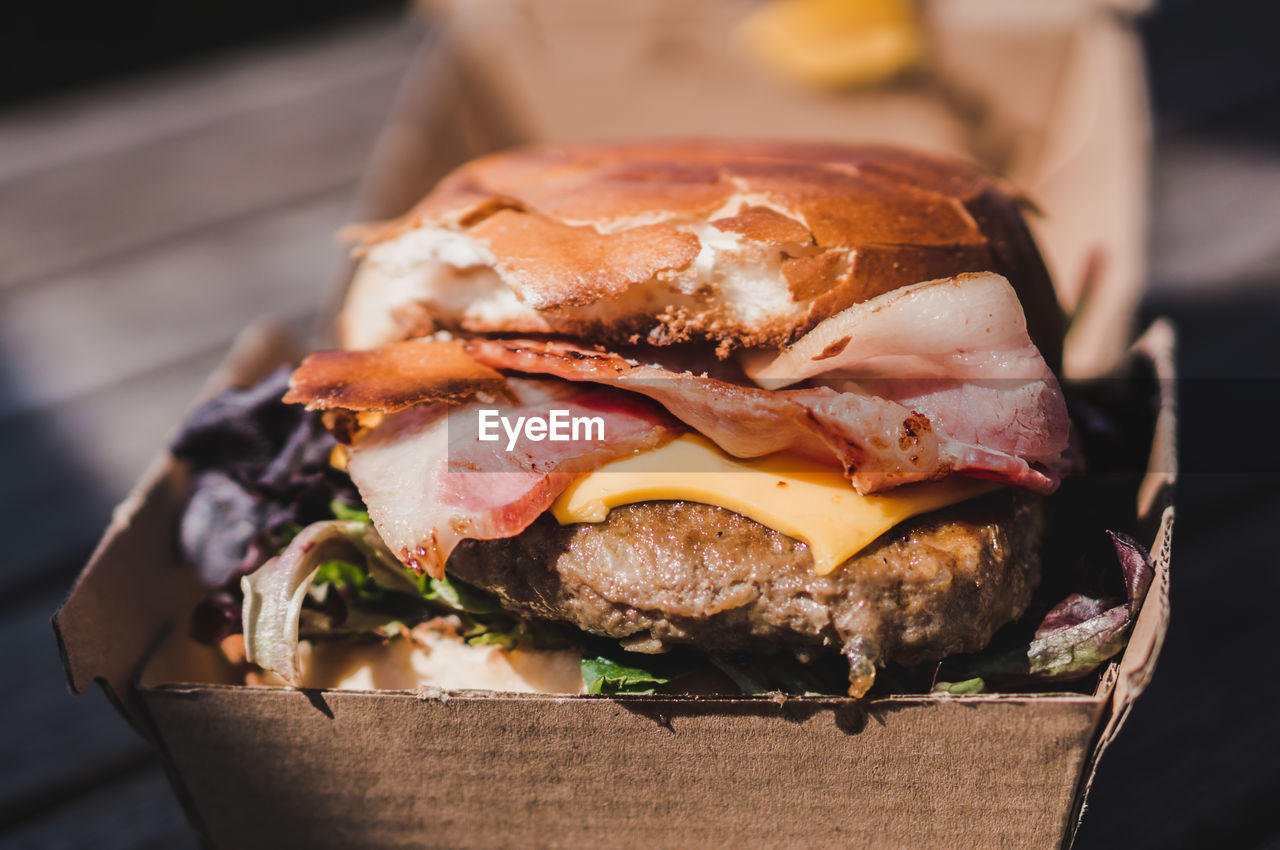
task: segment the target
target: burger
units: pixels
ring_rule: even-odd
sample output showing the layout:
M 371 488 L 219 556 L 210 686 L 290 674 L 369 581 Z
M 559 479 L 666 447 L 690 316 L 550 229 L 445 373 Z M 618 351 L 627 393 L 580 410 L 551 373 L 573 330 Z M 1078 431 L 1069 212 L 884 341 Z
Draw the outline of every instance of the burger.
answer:
M 285 417 L 253 473 L 232 475 L 233 487 L 257 482 L 240 548 L 209 544 L 210 531 L 227 516 L 225 489 L 200 499 L 183 522 L 191 558 L 224 550 L 221 609 L 252 680 L 327 686 L 358 669 L 357 686 L 491 687 L 511 690 L 634 691 L 654 688 L 833 691 L 862 696 L 881 672 L 981 650 L 999 629 L 1023 615 L 1038 584 L 1045 500 L 1069 468 L 1071 438 L 1066 406 L 1054 370 L 1060 360 L 1063 320 L 1043 262 L 1023 219 L 1024 200 L 993 176 L 969 164 L 888 146 L 689 140 L 526 147 L 470 161 L 443 179 L 420 204 L 395 221 L 352 228 L 360 264 L 337 324 L 340 348 L 309 355 L 288 379 L 222 402 L 181 437 L 177 453 L 199 459 L 210 428 L 245 419 Z M 311 510 L 284 508 L 281 481 L 293 476 L 311 494 Z M 217 462 L 201 462 L 210 482 L 229 477 Z

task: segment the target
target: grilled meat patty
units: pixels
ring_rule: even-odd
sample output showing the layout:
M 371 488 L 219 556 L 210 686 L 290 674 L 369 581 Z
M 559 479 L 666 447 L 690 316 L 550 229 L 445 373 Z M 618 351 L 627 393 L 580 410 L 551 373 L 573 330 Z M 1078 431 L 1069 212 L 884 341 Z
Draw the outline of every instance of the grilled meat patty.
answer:
M 998 628 L 1023 614 L 1039 578 L 1038 547 L 1042 522 L 1041 499 L 1021 492 L 1004 491 L 902 522 L 828 576 L 814 574 L 808 545 L 724 508 L 686 501 L 648 502 L 614 508 L 603 523 L 562 526 L 546 514 L 516 538 L 461 543 L 446 568 L 460 579 L 492 591 L 512 610 L 568 623 L 590 632 L 620 639 L 632 650 L 658 652 L 673 644 L 692 644 L 711 653 L 774 652 L 782 648 L 828 645 L 860 654 L 872 663 L 918 663 L 983 648 Z

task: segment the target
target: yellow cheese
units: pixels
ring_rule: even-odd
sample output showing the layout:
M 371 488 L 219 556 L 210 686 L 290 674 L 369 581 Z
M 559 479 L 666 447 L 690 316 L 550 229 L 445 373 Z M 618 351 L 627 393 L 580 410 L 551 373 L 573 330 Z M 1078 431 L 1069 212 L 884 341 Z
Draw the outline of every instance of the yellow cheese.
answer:
M 882 494 L 860 496 L 838 470 L 787 452 L 746 461 L 728 456 L 701 435 L 685 435 L 658 449 L 618 459 L 579 479 L 556 500 L 551 511 L 560 524 L 602 522 L 614 506 L 654 500 L 687 500 L 726 508 L 809 544 L 817 574 L 826 575 L 892 527 L 908 518 L 990 492 L 997 484 L 952 476 L 941 481 L 903 486 Z

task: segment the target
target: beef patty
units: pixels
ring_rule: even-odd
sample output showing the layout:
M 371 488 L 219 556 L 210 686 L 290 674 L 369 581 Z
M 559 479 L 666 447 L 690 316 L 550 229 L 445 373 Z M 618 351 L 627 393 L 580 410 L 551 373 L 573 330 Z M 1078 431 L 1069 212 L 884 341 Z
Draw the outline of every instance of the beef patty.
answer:
M 919 663 L 985 647 L 997 629 L 1022 614 L 1040 577 L 1038 551 L 1042 521 L 1041 499 L 1021 492 L 1005 491 L 911 519 L 892 529 L 826 577 L 812 572 L 812 556 L 804 543 L 723 508 L 686 501 L 654 501 L 614 508 L 603 523 L 560 525 L 548 514 L 513 539 L 463 542 L 446 566 L 458 578 L 496 593 L 505 607 L 537 617 L 569 623 L 589 632 L 621 639 L 631 650 L 657 652 L 673 644 L 692 644 L 711 653 L 774 652 L 787 647 L 834 646 L 871 663 Z

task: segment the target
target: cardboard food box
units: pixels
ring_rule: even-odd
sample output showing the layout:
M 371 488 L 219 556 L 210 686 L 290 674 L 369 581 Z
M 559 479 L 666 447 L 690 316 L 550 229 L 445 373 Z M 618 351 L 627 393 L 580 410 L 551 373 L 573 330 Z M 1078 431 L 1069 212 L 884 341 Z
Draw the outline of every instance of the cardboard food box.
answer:
M 938 3 L 928 7 L 929 70 L 889 90 L 838 93 L 803 90 L 773 77 L 725 35 L 750 4 L 704 0 L 602 4 L 585 0 L 476 0 L 443 10 L 452 25 L 433 30 L 403 86 L 396 109 L 375 150 L 364 189 L 363 209 L 370 219 L 402 212 L 447 170 L 471 156 L 524 140 L 703 133 L 838 138 L 891 138 L 958 150 L 996 166 L 1032 195 L 1045 214 L 1035 225 L 1069 308 L 1084 305 L 1073 324 L 1065 366 L 1072 376 L 1099 375 L 1129 357 L 1150 361 L 1159 387 L 1147 473 L 1133 490 L 1142 542 L 1151 545 L 1157 573 L 1122 657 L 1109 664 L 1092 693 L 903 696 L 858 701 L 832 697 L 568 697 L 476 692 L 294 690 L 224 683 L 213 653 L 166 654 L 204 590 L 177 558 L 176 524 L 187 494 L 183 468 L 163 453 L 123 503 L 54 623 L 73 690 L 100 684 L 128 720 L 161 751 L 191 822 L 217 847 L 790 846 L 1058 846 L 1071 843 L 1097 762 L 1151 677 L 1166 626 L 1174 469 L 1171 330 L 1159 322 L 1130 346 L 1132 314 L 1143 277 L 1147 121 L 1138 46 L 1127 19 L 1111 6 L 1064 0 Z M 249 382 L 300 354 L 296 345 L 268 326 L 249 330 L 208 389 Z

